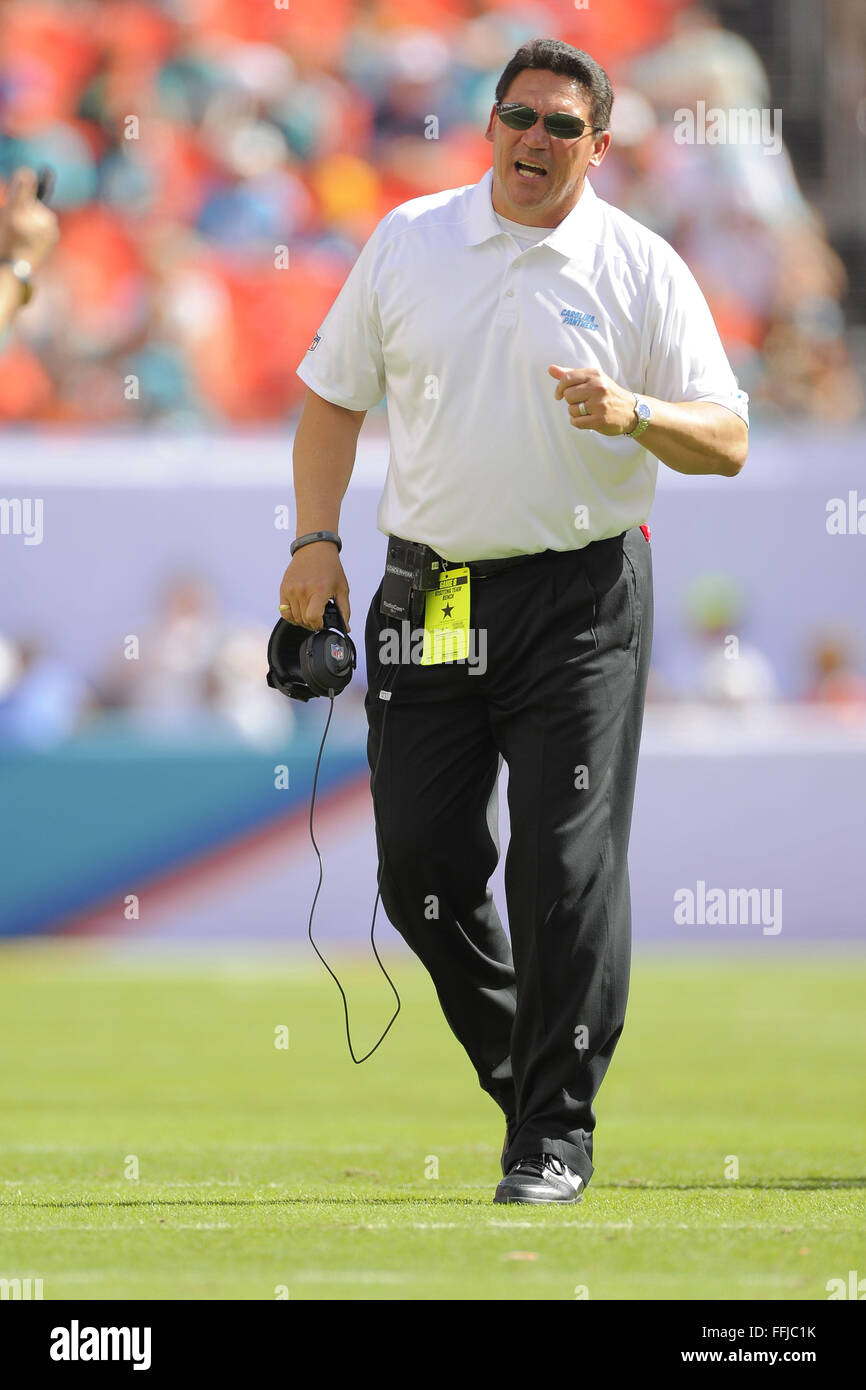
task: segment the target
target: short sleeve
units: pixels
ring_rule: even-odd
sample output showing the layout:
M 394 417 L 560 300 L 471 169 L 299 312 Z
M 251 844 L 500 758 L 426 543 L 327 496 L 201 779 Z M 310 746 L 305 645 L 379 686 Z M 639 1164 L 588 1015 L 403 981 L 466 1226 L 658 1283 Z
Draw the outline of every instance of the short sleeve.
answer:
M 374 280 L 377 254 L 381 245 L 381 222 L 365 245 L 297 369 L 299 377 L 319 395 L 335 404 L 351 410 L 368 410 L 378 405 L 385 393 L 385 373 L 382 346 L 382 332 Z
M 741 390 L 731 368 L 708 305 L 691 271 L 675 252 L 670 251 L 670 257 L 651 293 L 647 329 L 644 342 L 645 394 L 667 402 L 704 401 L 721 404 L 734 412 L 748 425 L 748 394 Z

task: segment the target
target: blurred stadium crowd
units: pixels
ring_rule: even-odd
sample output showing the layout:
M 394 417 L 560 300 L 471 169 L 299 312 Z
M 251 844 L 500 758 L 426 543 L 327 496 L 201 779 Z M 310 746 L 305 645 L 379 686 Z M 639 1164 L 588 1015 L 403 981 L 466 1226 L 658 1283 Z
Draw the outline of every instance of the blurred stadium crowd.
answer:
M 843 425 L 862 413 L 862 391 L 845 342 L 846 269 L 802 193 L 786 150 L 771 156 L 759 143 L 684 144 L 673 139 L 674 113 L 682 107 L 773 108 L 770 82 L 755 49 L 690 0 L 610 0 L 586 7 L 550 0 L 150 0 L 0 0 L 0 175 L 20 165 L 53 165 L 63 241 L 41 276 L 38 296 L 2 342 L 0 422 L 47 422 L 60 426 L 214 426 L 290 422 L 305 391 L 294 371 L 369 233 L 390 208 L 409 198 L 477 181 L 490 165 L 490 148 L 482 139 L 497 77 L 517 46 L 529 37 L 550 33 L 588 50 L 608 68 L 616 90 L 612 150 L 593 180 L 596 191 L 667 237 L 691 265 L 711 305 L 735 370 L 752 397 L 753 419 L 808 415 Z
M 50 748 L 97 724 L 124 728 L 128 733 L 183 740 L 195 735 L 268 746 L 293 734 L 296 705 L 278 697 L 266 686 L 263 673 L 268 633 L 258 625 L 221 612 L 212 586 L 200 576 L 187 573 L 172 575 L 161 587 L 149 625 L 135 640 L 137 649 L 108 658 L 101 673 L 92 679 L 32 639 L 0 635 L 0 748 Z

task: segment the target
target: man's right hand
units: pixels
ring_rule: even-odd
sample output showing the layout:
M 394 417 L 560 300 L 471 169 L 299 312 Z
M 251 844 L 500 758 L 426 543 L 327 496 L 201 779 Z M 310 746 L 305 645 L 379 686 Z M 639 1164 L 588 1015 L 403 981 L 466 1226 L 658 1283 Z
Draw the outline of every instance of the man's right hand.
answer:
M 293 623 L 315 630 L 321 630 L 325 603 L 333 597 L 349 630 L 350 607 L 348 583 L 335 545 L 329 541 L 319 541 L 304 546 L 297 551 L 286 570 L 280 588 L 281 616 Z

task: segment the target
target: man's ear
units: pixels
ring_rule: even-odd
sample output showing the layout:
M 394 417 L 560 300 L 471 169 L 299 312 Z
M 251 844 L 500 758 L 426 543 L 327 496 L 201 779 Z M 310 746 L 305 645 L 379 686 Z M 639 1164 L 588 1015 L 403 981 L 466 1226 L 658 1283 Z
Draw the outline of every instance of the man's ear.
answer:
M 597 168 L 600 165 L 611 143 L 611 135 L 608 130 L 597 135 L 593 148 L 593 153 L 590 158 L 589 163 Z
M 494 134 L 493 134 L 496 115 L 496 109 L 495 105 L 492 109 L 487 130 L 486 130 L 484 138 L 493 144 L 494 138 Z

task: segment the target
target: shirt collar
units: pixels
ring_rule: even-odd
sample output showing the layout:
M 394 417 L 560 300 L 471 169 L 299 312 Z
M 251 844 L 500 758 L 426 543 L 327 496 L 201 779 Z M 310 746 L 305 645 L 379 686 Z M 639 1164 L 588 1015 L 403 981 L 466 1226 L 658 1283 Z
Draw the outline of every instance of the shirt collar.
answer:
M 546 245 L 571 259 L 587 241 L 598 242 L 600 238 L 602 205 L 587 177 L 579 202 L 558 226 L 549 230 L 549 235 L 538 245 Z M 493 171 L 491 167 L 474 187 L 470 196 L 470 211 L 468 223 L 468 245 L 477 245 L 496 235 L 505 235 L 497 219 L 492 202 Z

